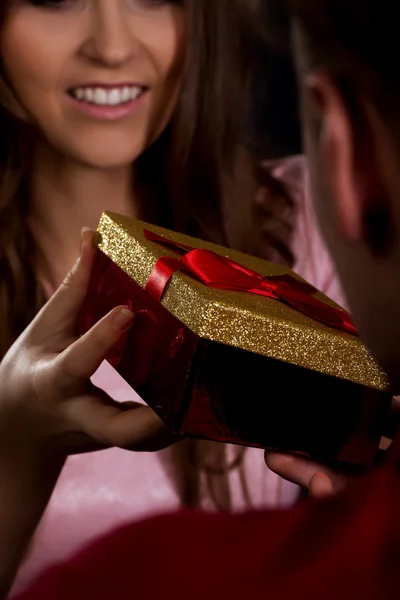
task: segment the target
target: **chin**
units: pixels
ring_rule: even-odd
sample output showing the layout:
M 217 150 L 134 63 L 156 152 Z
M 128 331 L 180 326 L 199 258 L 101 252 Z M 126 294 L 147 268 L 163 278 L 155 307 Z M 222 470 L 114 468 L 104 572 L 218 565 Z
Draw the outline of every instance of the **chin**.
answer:
M 133 164 L 137 157 L 133 157 L 112 156 L 114 157 L 108 156 L 97 155 L 95 156 L 82 156 L 78 157 L 78 161 L 90 169 L 96 170 L 109 171 L 115 170 L 124 169 Z
M 133 164 L 138 157 L 140 156 L 141 152 L 122 152 L 120 148 L 118 151 L 113 151 L 104 146 L 104 147 L 96 149 L 96 151 L 82 152 L 77 155 L 77 158 L 80 162 L 93 169 L 107 170 L 111 170 L 123 168 Z
M 145 150 L 146 144 L 139 140 L 136 143 L 135 140 L 123 138 L 116 139 L 114 135 L 111 140 L 108 135 L 95 139 L 86 138 L 83 144 L 64 145 L 63 154 L 73 160 L 93 169 L 110 170 L 124 168 L 136 161 Z

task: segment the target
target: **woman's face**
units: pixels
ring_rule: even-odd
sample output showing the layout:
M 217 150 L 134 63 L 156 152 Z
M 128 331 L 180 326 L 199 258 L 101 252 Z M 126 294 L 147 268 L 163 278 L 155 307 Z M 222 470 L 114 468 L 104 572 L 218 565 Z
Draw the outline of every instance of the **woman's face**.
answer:
M 70 158 L 94 167 L 109 168 L 124 166 L 132 162 L 158 137 L 170 120 L 176 105 L 180 89 L 185 38 L 184 13 L 182 3 L 157 0 L 14 0 L 3 27 L 0 39 L 0 50 L 6 77 L 27 119 L 40 131 L 53 148 Z

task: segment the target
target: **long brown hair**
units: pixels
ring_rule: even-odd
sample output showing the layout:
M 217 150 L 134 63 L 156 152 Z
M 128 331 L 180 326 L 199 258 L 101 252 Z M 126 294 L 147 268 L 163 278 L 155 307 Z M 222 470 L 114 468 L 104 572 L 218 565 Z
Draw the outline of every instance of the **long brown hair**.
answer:
M 247 0 L 187 0 L 188 40 L 182 93 L 172 121 L 162 135 L 136 162 L 140 214 L 146 220 L 256 255 L 268 257 L 268 250 L 276 246 L 289 263 L 291 254 L 285 249 L 279 232 L 284 220 L 277 211 L 268 215 L 268 207 L 255 203 L 255 192 L 261 175 L 265 185 L 288 204 L 289 200 L 283 190 L 266 171 L 261 171 L 244 149 L 246 145 L 245 131 L 253 63 L 254 33 Z M 36 280 L 34 263 L 35 243 L 27 224 L 29 209 L 29 195 L 26 182 L 29 177 L 32 134 L 7 108 L 7 98 L 10 92 L 3 76 L 0 89 L 0 256 L 0 359 L 44 302 L 44 296 Z M 231 501 L 227 475 L 231 468 L 240 468 L 245 497 L 249 498 L 243 473 L 243 450 L 239 449 L 229 465 L 224 445 L 187 440 L 173 449 L 182 502 L 193 507 L 200 502 L 201 473 L 205 472 L 212 498 L 219 508 L 230 509 Z M 13 0 L 1 1 L 0 27 Z M 269 224 L 263 229 L 260 222 Z

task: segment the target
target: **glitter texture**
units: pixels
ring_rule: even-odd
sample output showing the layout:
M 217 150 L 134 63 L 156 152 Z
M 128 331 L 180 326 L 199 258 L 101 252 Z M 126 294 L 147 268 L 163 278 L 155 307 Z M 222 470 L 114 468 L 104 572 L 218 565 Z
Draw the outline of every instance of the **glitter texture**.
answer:
M 365 346 L 358 337 L 336 330 L 318 322 L 278 301 L 247 293 L 209 288 L 184 274 L 178 272 L 173 275 L 162 300 L 163 306 L 200 337 L 242 349 L 383 391 L 388 389 L 387 377 L 373 359 Z M 140 285 L 144 288 L 158 259 L 164 255 L 176 257 L 174 252 L 145 239 L 143 230 L 148 229 L 168 239 L 197 248 L 206 248 L 231 259 L 265 276 L 288 274 L 302 280 L 287 268 L 181 234 L 112 213 L 104 213 L 99 224 L 96 242 L 100 250 Z M 320 292 L 317 297 L 330 305 L 338 306 Z

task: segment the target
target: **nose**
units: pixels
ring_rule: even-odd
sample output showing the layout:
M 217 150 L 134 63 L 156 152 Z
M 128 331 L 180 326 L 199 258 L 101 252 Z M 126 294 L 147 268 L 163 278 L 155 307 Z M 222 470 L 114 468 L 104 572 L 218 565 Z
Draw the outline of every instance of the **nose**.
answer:
M 138 43 L 131 26 L 131 18 L 128 26 L 126 20 L 122 3 L 117 0 L 97 0 L 92 6 L 90 25 L 90 33 L 82 47 L 82 53 L 86 58 L 110 67 L 122 65 L 134 57 L 137 52 L 138 47 Z

